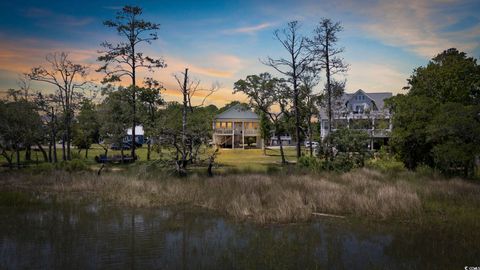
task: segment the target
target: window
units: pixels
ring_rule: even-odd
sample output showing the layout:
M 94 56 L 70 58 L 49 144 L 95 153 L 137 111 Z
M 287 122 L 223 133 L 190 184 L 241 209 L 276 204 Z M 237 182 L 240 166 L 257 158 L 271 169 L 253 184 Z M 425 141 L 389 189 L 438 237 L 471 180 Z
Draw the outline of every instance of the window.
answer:
M 363 113 L 364 109 L 364 106 L 362 105 L 356 105 L 355 110 L 357 113 Z
M 232 128 L 232 122 L 226 122 L 226 128 Z

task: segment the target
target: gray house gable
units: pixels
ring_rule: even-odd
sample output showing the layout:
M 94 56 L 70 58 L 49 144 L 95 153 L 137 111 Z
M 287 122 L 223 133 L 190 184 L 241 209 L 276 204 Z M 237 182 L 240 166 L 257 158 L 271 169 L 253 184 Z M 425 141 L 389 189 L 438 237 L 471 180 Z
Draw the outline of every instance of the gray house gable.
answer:
M 349 98 L 346 102 L 345 105 L 348 109 L 350 111 L 357 111 L 357 107 L 361 106 L 363 108 L 362 111 L 365 110 L 378 111 L 378 107 L 376 104 L 375 100 L 371 97 L 367 93 L 360 89 L 355 92 L 355 93 L 351 94 Z
M 334 100 L 332 105 L 333 111 L 338 113 L 345 112 L 345 113 L 355 111 L 356 104 L 366 104 L 371 111 L 378 111 L 380 112 L 385 110 L 384 104 L 384 100 L 393 96 L 391 92 L 378 92 L 376 93 L 372 92 L 368 93 L 361 89 L 360 89 L 353 93 L 345 93 L 341 96 Z M 326 119 L 327 115 L 325 109 L 326 108 L 320 108 L 320 115 L 322 119 Z
M 215 117 L 216 120 L 229 119 L 239 119 L 254 120 L 258 120 L 260 119 L 258 115 L 249 109 L 246 109 L 240 105 L 235 105 Z
M 379 111 L 384 110 L 384 100 L 388 98 L 392 97 L 392 93 L 388 92 L 371 93 L 367 93 L 361 89 L 359 89 L 354 93 L 349 95 L 349 97 L 345 104 L 348 109 L 354 111 L 356 104 L 367 104 L 372 111 Z

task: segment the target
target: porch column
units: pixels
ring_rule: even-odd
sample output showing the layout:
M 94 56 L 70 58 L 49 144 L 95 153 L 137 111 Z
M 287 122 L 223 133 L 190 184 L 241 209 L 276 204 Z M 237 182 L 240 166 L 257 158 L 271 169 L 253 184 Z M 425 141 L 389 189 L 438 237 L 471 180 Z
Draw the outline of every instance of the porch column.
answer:
M 246 122 L 242 121 L 242 144 L 244 150 L 245 148 L 245 123 Z
M 232 121 L 232 149 L 234 149 L 235 135 L 235 123 L 236 122 Z

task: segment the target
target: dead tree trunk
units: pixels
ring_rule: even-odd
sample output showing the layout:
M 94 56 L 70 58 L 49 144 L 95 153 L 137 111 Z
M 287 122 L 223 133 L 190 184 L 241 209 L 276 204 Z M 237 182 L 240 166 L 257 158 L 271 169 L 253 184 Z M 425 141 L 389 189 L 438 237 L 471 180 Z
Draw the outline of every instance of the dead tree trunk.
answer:
M 277 139 L 279 143 L 280 151 L 281 156 L 282 164 L 286 164 L 287 163 L 285 158 L 283 146 L 281 139 L 281 135 L 277 134 Z
M 188 98 L 188 91 L 187 87 L 188 81 L 188 68 L 185 69 L 183 88 L 182 90 L 183 96 L 183 100 L 182 121 L 182 149 L 183 147 L 182 156 L 182 167 L 185 171 L 187 164 L 187 134 L 186 136 L 187 128 L 187 120 Z

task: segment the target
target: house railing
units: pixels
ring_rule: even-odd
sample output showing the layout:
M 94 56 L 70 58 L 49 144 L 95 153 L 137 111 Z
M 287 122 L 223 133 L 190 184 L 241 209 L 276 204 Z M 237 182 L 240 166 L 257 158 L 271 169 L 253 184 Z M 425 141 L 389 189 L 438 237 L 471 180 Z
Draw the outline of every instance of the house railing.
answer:
M 255 129 L 247 129 L 243 132 L 245 132 L 245 135 L 255 135 L 259 134 L 259 130 Z
M 231 128 L 215 128 L 214 132 L 215 134 L 224 135 L 229 135 L 233 134 L 233 129 Z
M 375 130 L 369 129 L 358 129 L 350 128 L 353 130 L 362 130 L 368 133 L 370 135 L 368 136 L 377 137 L 390 137 L 391 133 L 391 129 L 373 129 Z M 323 132 L 322 130 L 322 134 L 328 134 L 328 130 L 324 130 Z M 332 133 L 333 132 L 337 131 L 337 129 L 332 129 Z
M 241 132 L 241 129 L 235 129 L 235 130 L 231 128 L 215 128 L 214 131 L 215 134 L 220 135 L 232 135 L 233 133 L 237 135 L 243 134 Z M 259 130 L 257 129 L 245 129 L 244 131 L 244 135 L 257 135 L 259 134 Z

